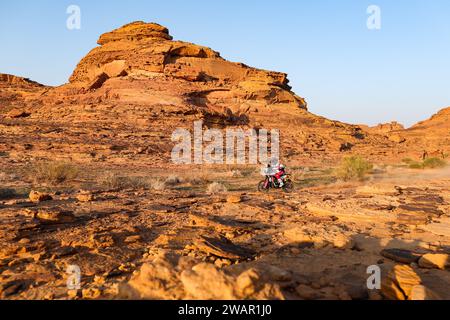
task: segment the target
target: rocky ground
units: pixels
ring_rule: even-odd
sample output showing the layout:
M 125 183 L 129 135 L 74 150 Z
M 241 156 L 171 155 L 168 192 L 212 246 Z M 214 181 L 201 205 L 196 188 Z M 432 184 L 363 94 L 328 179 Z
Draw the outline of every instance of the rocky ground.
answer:
M 374 175 L 366 183 L 323 183 L 323 177 L 310 184 L 318 175 L 311 169 L 297 179 L 297 190 L 289 195 L 282 192 L 257 193 L 254 186 L 260 178 L 256 172 L 244 173 L 225 169 L 210 174 L 210 181 L 198 174 L 203 180 L 189 180 L 189 176 L 171 177 L 163 187 L 132 185 L 107 189 L 81 179 L 75 184 L 28 193 L 30 186 L 4 174 L 3 186 L 23 190 L 13 195 L 4 195 L 0 205 L 0 291 L 2 299 L 114 299 L 121 298 L 180 299 L 411 299 L 435 298 L 449 299 L 450 274 L 445 270 L 450 262 L 450 176 L 444 171 L 425 173 L 417 179 L 406 169 L 392 168 Z M 383 281 L 381 290 L 368 290 L 366 283 L 369 276 L 366 269 L 372 265 L 380 266 Z M 80 290 L 67 290 L 67 267 L 71 265 L 80 266 L 82 277 Z M 211 181 L 219 181 L 232 191 L 207 190 Z M 148 178 L 157 176 L 160 172 L 146 172 Z

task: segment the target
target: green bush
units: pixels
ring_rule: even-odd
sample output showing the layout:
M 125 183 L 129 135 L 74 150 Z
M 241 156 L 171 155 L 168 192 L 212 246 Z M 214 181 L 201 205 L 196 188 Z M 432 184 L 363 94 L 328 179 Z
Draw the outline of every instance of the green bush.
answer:
M 413 159 L 409 158 L 406 158 L 402 159 L 402 162 L 408 164 L 414 163 L 415 161 Z
M 348 156 L 350 157 L 345 157 L 342 161 L 340 165 L 336 170 L 336 176 L 340 179 L 345 181 L 354 180 L 363 180 L 367 173 L 368 173 L 373 169 L 373 165 L 363 158 L 359 156 Z
M 448 163 L 444 160 L 439 158 L 428 158 L 421 162 L 413 162 L 409 163 L 409 168 L 414 169 L 433 169 L 445 167 Z
M 421 169 L 425 168 L 423 166 L 423 162 L 422 162 L 413 161 L 408 164 L 409 166 L 409 168 L 414 169 Z
M 443 159 L 437 158 L 428 158 L 423 161 L 423 167 L 426 168 L 441 168 L 446 166 L 448 164 Z
M 31 171 L 34 179 L 37 183 L 60 184 L 64 182 L 72 180 L 77 178 L 79 172 L 78 168 L 69 163 L 61 162 L 44 162 L 36 165 Z

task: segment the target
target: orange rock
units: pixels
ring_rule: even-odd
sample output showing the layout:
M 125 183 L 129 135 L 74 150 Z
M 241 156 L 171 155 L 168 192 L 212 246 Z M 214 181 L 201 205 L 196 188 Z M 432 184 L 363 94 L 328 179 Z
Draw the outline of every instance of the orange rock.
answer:
M 436 269 L 440 269 L 444 270 L 445 268 L 450 266 L 450 256 L 447 254 L 425 254 L 420 258 L 419 262 L 419 266 L 425 268 Z
M 42 193 L 37 191 L 31 191 L 29 195 L 29 199 L 34 202 L 40 202 L 53 200 L 52 196 L 46 193 Z
M 388 275 L 382 282 L 381 291 L 385 297 L 389 299 L 404 300 L 408 299 L 411 295 L 413 287 L 421 284 L 421 278 L 417 274 L 410 266 L 406 265 L 395 265 Z

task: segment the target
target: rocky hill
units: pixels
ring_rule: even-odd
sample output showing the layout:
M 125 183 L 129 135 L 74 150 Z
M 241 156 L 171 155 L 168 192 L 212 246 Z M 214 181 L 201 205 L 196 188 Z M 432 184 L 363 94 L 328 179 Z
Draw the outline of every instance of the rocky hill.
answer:
M 450 152 L 450 108 L 445 108 L 440 111 L 429 119 L 421 122 L 406 130 L 403 133 L 405 137 L 408 141 L 408 145 L 413 148 L 419 145 L 428 156 L 441 157 L 446 157 Z
M 286 74 L 258 69 L 223 59 L 219 53 L 209 48 L 186 42 L 173 40 L 167 28 L 154 23 L 134 22 L 100 36 L 97 46 L 82 59 L 74 71 L 68 84 L 55 88 L 47 88 L 20 78 L 4 76 L 9 87 L 6 96 L 2 90 L 3 104 L 10 107 L 1 109 L 3 114 L 15 107 L 10 116 L 1 121 L 4 125 L 11 118 L 25 118 L 14 122 L 14 131 L 8 124 L 8 131 L 0 128 L 12 145 L 17 139 L 34 146 L 22 156 L 55 157 L 69 157 L 77 161 L 107 161 L 113 163 L 151 161 L 155 163 L 167 164 L 172 146 L 171 135 L 174 129 L 180 127 L 192 129 L 193 121 L 202 119 L 207 127 L 229 127 L 277 129 L 281 130 L 282 156 L 288 162 L 306 162 L 333 163 L 347 153 L 360 153 L 374 160 L 399 159 L 412 152 L 417 157 L 421 152 L 417 140 L 411 136 L 411 144 L 403 137 L 403 130 L 394 136 L 382 132 L 326 119 L 308 112 L 306 101 L 292 91 Z M 26 94 L 18 93 L 17 85 L 21 88 L 27 87 Z M 6 146 L 7 151 L 14 146 Z
M 26 121 L 37 126 L 25 126 L 14 131 L 26 140 L 37 134 L 39 138 L 24 142 L 35 145 L 33 150 L 43 149 L 38 144 L 52 145 L 51 152 L 43 151 L 39 156 L 70 156 L 79 160 L 89 160 L 108 159 L 112 161 L 141 161 L 139 154 L 158 162 L 166 163 L 170 153 L 170 139 L 172 131 L 178 127 L 191 128 L 193 121 L 202 119 L 207 126 L 237 126 L 245 128 L 281 129 L 283 157 L 323 161 L 332 160 L 341 153 L 354 149 L 364 151 L 374 144 L 390 147 L 393 143 L 383 137 L 366 135 L 360 128 L 316 116 L 308 112 L 306 101 L 291 91 L 286 74 L 256 69 L 240 63 L 229 62 L 212 49 L 181 41 L 173 41 L 166 28 L 153 23 L 135 22 L 101 36 L 96 47 L 79 63 L 72 75 L 68 84 L 36 94 L 23 103 L 22 110 L 30 115 Z M 39 135 L 39 131 L 54 131 L 52 138 Z M 379 154 L 375 151 L 374 156 L 384 156 L 385 150 Z M 11 141 L 16 140 L 17 136 L 10 136 Z
M 29 96 L 39 92 L 42 92 L 46 87 L 38 83 L 25 78 L 20 77 L 8 74 L 4 74 L 0 73 L 0 114 L 5 113 L 11 110 L 14 106 L 18 106 Z

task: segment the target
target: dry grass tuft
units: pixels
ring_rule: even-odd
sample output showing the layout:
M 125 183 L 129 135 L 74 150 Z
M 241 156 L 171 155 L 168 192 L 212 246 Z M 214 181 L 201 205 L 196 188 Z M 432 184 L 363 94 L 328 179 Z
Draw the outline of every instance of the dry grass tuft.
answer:
M 226 187 L 222 184 L 217 182 L 212 182 L 214 183 L 209 184 L 207 188 L 207 192 L 211 194 L 216 194 L 223 193 L 228 191 Z
M 166 182 L 160 179 L 153 179 L 151 183 L 151 189 L 155 190 L 156 191 L 162 191 L 166 189 L 167 187 L 167 186 Z
M 30 173 L 36 183 L 44 183 L 52 185 L 56 185 L 73 180 L 77 178 L 79 173 L 79 169 L 75 166 L 69 163 L 65 162 L 44 162 L 36 164 L 32 169 Z
M 174 186 L 179 185 L 182 181 L 183 180 L 179 177 L 175 175 L 170 175 L 170 176 L 166 178 L 165 183 L 168 186 Z
M 126 177 L 113 173 L 108 173 L 100 178 L 98 183 L 103 186 L 109 189 L 115 189 L 119 190 L 124 189 L 142 189 L 149 188 L 149 184 L 147 179 L 143 177 L 136 177 L 130 176 Z

